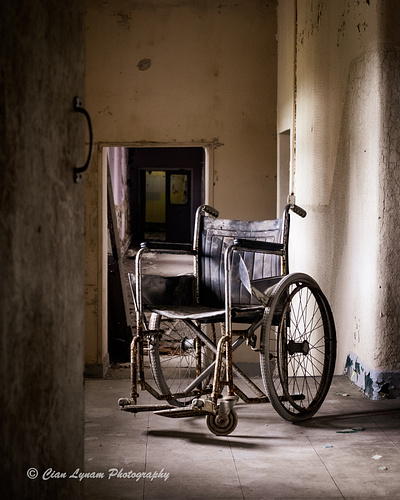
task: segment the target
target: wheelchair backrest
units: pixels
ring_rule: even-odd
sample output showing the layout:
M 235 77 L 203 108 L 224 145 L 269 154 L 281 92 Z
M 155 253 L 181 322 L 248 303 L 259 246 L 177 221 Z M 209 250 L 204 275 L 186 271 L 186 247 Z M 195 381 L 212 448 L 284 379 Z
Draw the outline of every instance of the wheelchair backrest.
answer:
M 244 221 L 221 219 L 205 216 L 201 216 L 198 247 L 199 251 L 198 264 L 199 296 L 199 304 L 213 307 L 220 307 L 224 305 L 225 288 L 224 253 L 226 248 L 232 243 L 235 238 L 240 238 L 268 242 L 282 243 L 282 219 L 259 221 Z M 241 255 L 249 272 L 250 280 L 262 279 L 281 275 L 281 257 L 276 255 L 247 252 L 242 252 Z M 231 277 L 232 287 L 232 305 L 247 305 L 257 303 L 244 287 L 239 277 L 239 254 L 234 251 Z

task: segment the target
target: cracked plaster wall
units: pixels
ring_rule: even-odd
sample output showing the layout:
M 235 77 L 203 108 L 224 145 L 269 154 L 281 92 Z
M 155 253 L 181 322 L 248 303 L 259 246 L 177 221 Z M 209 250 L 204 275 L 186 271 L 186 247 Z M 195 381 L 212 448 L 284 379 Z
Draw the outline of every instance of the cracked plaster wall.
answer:
M 331 302 L 336 322 L 338 337 L 337 373 L 343 372 L 349 352 L 359 364 L 365 364 L 365 373 L 374 373 L 382 386 L 384 379 L 379 374 L 386 373 L 397 374 L 400 369 L 400 288 L 399 279 L 400 245 L 399 202 L 400 198 L 399 87 L 399 33 L 392 27 L 400 22 L 400 4 L 391 0 L 340 1 L 334 2 L 305 0 L 297 3 L 297 24 L 294 37 L 296 66 L 295 81 L 297 92 L 291 114 L 297 125 L 293 167 L 294 188 L 297 203 L 307 208 L 308 216 L 304 221 L 293 220 L 293 251 L 292 268 L 308 272 L 317 279 Z M 283 2 L 288 6 L 295 9 L 295 2 Z M 284 109 L 278 98 L 278 108 Z

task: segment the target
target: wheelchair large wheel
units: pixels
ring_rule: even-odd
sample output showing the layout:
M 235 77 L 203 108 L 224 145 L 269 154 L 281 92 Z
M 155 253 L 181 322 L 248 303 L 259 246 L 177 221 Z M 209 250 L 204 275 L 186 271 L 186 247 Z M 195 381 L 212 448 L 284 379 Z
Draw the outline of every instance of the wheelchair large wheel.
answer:
M 264 382 L 271 403 L 280 416 L 291 422 L 300 422 L 313 416 L 321 406 L 328 392 L 333 375 L 336 356 L 336 337 L 333 316 L 327 300 L 316 282 L 306 274 L 291 274 L 283 278 L 275 288 L 270 299 L 270 310 L 265 316 L 262 331 L 261 369 Z
M 177 406 L 184 406 L 190 403 L 194 398 L 211 391 L 210 381 L 212 382 L 213 369 L 196 384 L 188 393 L 182 394 L 206 368 L 211 365 L 214 359 L 214 354 L 199 340 L 194 332 L 181 320 L 165 318 L 156 313 L 150 315 L 149 330 L 156 332 L 149 337 L 149 358 L 153 376 L 160 392 L 167 397 L 169 404 Z M 209 330 L 211 338 L 215 332 L 215 324 L 204 325 L 203 330 Z

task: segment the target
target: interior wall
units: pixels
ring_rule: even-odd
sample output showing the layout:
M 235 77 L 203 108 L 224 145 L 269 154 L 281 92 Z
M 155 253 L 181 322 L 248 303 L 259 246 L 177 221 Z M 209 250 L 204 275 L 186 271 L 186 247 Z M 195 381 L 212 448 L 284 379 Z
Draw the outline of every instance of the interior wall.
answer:
M 76 1 L 38 0 L 34 2 L 3 1 L 0 6 L 1 29 L 0 34 L 0 134 L 1 138 L 0 159 L 0 339 L 1 471 L 0 498 L 16 499 L 39 498 L 82 498 L 82 483 L 76 480 L 43 480 L 42 476 L 48 468 L 71 475 L 78 468 L 83 471 L 83 366 L 84 192 L 82 183 L 76 184 L 73 179 L 73 169 L 85 163 L 85 117 L 73 109 L 74 96 L 84 97 L 84 39 L 82 2 Z
M 338 350 L 337 373 L 345 372 L 372 397 L 378 397 L 383 387 L 392 393 L 400 392 L 399 289 L 396 280 L 400 249 L 398 235 L 398 172 L 396 168 L 400 151 L 398 137 L 400 111 L 398 106 L 399 32 L 391 27 L 399 22 L 399 3 L 391 0 L 354 2 L 340 1 L 333 2 L 280 0 L 278 12 L 278 33 L 290 31 L 295 20 L 295 75 L 292 96 L 286 95 L 278 104 L 278 123 L 295 121 L 295 146 L 293 152 L 292 178 L 296 201 L 308 211 L 307 219 L 299 221 L 293 218 L 293 239 L 295 246 L 292 261 L 292 270 L 303 270 L 316 277 L 332 304 L 338 333 Z M 293 66 L 291 58 L 279 59 L 281 65 Z M 294 102 L 293 107 L 285 106 L 287 100 Z
M 245 0 L 222 2 L 218 0 L 185 1 L 159 0 L 140 2 L 117 0 L 106 2 L 88 0 L 86 4 L 87 98 L 88 107 L 93 117 L 95 144 L 100 148 L 104 145 L 177 145 L 212 146 L 212 177 L 206 199 L 220 211 L 221 217 L 244 219 L 275 218 L 276 201 L 276 1 Z M 102 261 L 99 248 L 88 246 L 87 265 L 90 269 L 90 296 L 87 302 L 87 317 L 92 318 L 105 307 L 97 292 L 101 287 L 93 266 Z M 99 324 L 93 320 L 88 332 L 87 364 L 94 360 L 94 345 L 100 346 Z M 100 238 L 105 226 L 93 226 Z M 97 196 L 88 192 L 88 201 Z M 98 189 L 94 182 L 88 189 Z
M 221 2 L 214 0 L 176 2 L 169 0 L 134 2 L 119 0 L 100 3 L 94 0 L 88 0 L 87 5 L 87 82 L 88 104 L 94 118 L 95 141 L 100 142 L 138 142 L 187 143 L 215 142 L 214 203 L 223 216 L 235 218 L 261 218 L 274 213 L 276 196 L 275 189 L 276 154 L 276 3 L 254 0 Z

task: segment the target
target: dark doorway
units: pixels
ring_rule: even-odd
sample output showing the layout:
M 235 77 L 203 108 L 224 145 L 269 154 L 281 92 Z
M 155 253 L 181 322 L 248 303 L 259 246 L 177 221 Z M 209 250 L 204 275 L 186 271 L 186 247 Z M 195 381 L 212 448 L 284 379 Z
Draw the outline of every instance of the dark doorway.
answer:
M 135 245 L 146 239 L 155 239 L 173 242 L 191 242 L 192 238 L 195 212 L 197 208 L 204 201 L 204 167 L 205 155 L 204 148 L 198 147 L 159 147 L 155 148 L 129 148 L 129 163 L 130 197 L 132 229 L 132 241 Z

